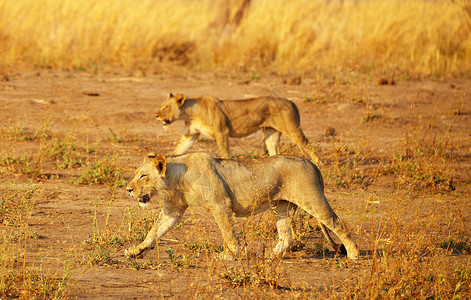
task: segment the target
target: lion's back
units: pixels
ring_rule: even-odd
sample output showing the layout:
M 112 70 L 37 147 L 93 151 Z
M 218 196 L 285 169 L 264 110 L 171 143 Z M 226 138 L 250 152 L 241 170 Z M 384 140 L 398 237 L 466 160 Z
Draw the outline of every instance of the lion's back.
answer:
M 255 159 L 248 158 L 240 159 L 223 159 L 215 158 L 206 153 L 191 153 L 168 158 L 169 163 L 174 165 L 175 174 L 180 178 L 177 188 L 186 194 L 190 205 L 201 205 L 205 202 L 207 206 L 222 201 L 225 195 L 232 200 L 232 208 L 237 215 L 243 216 L 248 215 L 255 210 L 263 208 L 271 202 L 280 200 L 297 201 L 304 201 L 312 194 L 321 192 L 323 188 L 323 182 L 317 167 L 307 159 L 295 156 L 279 155 Z M 213 199 L 217 201 L 213 202 L 208 199 Z M 177 169 L 177 164 L 182 166 Z
M 219 160 L 218 165 L 221 166 L 217 169 L 224 177 L 232 188 L 236 189 L 240 187 L 249 185 L 256 189 L 262 190 L 279 189 L 304 189 L 304 187 L 317 188 L 319 185 L 323 191 L 324 185 L 322 176 L 317 166 L 307 159 L 298 156 L 282 155 L 276 155 L 263 158 L 243 158 L 235 160 Z

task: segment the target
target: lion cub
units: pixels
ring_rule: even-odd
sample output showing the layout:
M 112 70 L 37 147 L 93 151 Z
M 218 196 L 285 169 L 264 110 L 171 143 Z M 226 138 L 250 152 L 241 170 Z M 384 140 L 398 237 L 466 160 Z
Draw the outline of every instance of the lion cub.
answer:
M 244 137 L 261 129 L 264 130 L 265 136 L 264 141 L 269 155 L 277 155 L 277 147 L 281 133 L 287 136 L 304 152 L 310 155 L 314 162 L 318 163 L 318 159 L 309 146 L 308 141 L 300 127 L 300 117 L 298 109 L 294 103 L 283 98 L 269 96 L 243 100 L 227 100 L 223 101 L 211 96 L 204 96 L 197 98 L 188 98 L 182 94 L 169 94 L 168 98 L 161 106 L 156 116 L 162 121 L 165 126 L 176 120 L 185 120 L 185 125 L 183 134 L 173 154 L 183 154 L 194 144 L 200 133 L 204 133 L 215 138 L 222 158 L 230 158 L 228 137 Z
M 147 206 L 154 197 L 162 201 L 162 208 L 158 219 L 143 242 L 126 250 L 125 255 L 129 257 L 142 257 L 155 246 L 157 241 L 179 221 L 188 207 L 202 207 L 212 214 L 221 231 L 225 246 L 224 258 L 239 257 L 239 246 L 233 224 L 233 216 L 245 217 L 257 214 L 270 209 L 275 212 L 278 235 L 278 241 L 273 250 L 273 255 L 281 255 L 292 243 L 292 233 L 291 216 L 294 210 L 299 206 L 317 219 L 329 243 L 335 250 L 346 251 L 349 258 L 356 259 L 360 252 L 351 237 L 345 223 L 334 213 L 324 194 L 324 182 L 319 170 L 310 160 L 294 156 L 277 155 L 258 159 L 216 159 L 206 153 L 196 153 L 167 157 L 149 153 L 126 188 L 132 197 L 136 197 L 141 206 Z M 325 227 L 327 227 L 339 237 L 344 247 L 334 244 Z

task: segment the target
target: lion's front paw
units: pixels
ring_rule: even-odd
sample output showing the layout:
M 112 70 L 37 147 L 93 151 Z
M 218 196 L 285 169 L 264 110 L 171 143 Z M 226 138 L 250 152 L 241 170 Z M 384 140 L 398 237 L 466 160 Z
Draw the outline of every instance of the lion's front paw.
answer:
M 135 246 L 129 248 L 124 251 L 125 256 L 129 258 L 142 258 L 146 255 L 149 250 L 150 249 L 144 248 L 146 249 L 139 249 L 139 247 Z
M 135 258 L 136 256 L 135 251 L 135 247 L 130 247 L 132 248 L 129 248 L 124 251 L 124 255 L 128 258 Z

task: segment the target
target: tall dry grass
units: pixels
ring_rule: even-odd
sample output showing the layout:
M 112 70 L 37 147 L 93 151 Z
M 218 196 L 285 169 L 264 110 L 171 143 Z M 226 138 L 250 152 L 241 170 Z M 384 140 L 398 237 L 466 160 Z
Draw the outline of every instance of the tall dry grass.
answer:
M 348 68 L 364 72 L 394 72 L 411 76 L 469 76 L 471 69 L 471 0 L 450 1 L 400 0 L 375 1 L 371 0 L 358 1 L 266 0 L 252 1 L 238 27 L 214 27 L 210 26 L 221 11 L 219 3 L 209 0 L 112 1 L 108 0 L 61 1 L 45 0 L 34 1 L 22 0 L 14 1 L 0 0 L 0 67 L 10 69 L 21 67 L 44 67 L 98 70 L 119 66 L 128 69 L 138 68 L 147 71 L 161 71 L 162 62 L 173 61 L 196 70 L 204 70 L 217 68 L 285 72 L 307 72 L 319 70 L 327 71 L 339 68 Z

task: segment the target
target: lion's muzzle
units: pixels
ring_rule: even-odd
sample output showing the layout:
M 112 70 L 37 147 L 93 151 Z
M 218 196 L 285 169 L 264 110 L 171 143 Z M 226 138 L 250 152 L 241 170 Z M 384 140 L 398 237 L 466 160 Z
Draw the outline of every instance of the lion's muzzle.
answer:
M 140 197 L 139 196 L 138 203 L 141 208 L 147 208 L 149 206 L 150 196 L 147 194 L 144 195 Z
M 138 203 L 147 204 L 150 200 L 150 196 L 148 194 L 144 194 L 144 195 L 140 197 L 138 201 L 140 202 Z
M 160 112 L 157 112 L 156 114 L 156 118 L 162 121 L 162 124 L 165 126 L 170 124 L 174 121 L 173 120 L 168 118 L 164 118 Z
M 162 124 L 165 126 L 171 124 L 172 122 L 172 121 L 168 119 L 164 119 L 163 121 L 162 119 Z

